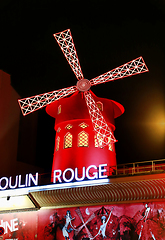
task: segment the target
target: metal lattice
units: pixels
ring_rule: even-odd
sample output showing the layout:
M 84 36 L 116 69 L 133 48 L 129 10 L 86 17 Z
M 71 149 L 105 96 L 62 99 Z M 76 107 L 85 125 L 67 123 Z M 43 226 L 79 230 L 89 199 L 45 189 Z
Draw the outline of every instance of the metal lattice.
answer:
M 72 94 L 77 91 L 86 91 L 88 92 L 84 92 L 85 97 L 89 112 L 92 122 L 95 133 L 97 137 L 99 146 L 102 147 L 106 145 L 111 141 L 111 143 L 115 142 L 116 140 L 111 130 L 108 126 L 90 93 L 87 90 L 86 87 L 90 88 L 91 86 L 123 78 L 128 76 L 132 76 L 138 74 L 149 71 L 142 57 L 137 58 L 108 72 L 90 80 L 84 79 L 83 75 L 77 54 L 71 33 L 70 29 L 54 34 L 54 36 L 70 66 L 79 81 L 80 84 L 82 80 L 83 89 L 82 87 L 81 89 L 78 83 L 77 86 L 74 86 L 51 92 L 38 95 L 31 97 L 18 100 L 20 107 L 24 116 L 39 109 L 57 100 Z
M 54 36 L 62 51 L 72 69 L 78 80 L 84 78 L 83 75 L 79 61 L 75 47 L 71 33 L 70 29 L 68 29 L 64 31 L 59 33 L 54 34 Z
M 73 87 L 64 88 L 59 90 L 46 93 L 30 97 L 22 99 L 19 99 L 18 101 L 23 114 L 24 115 L 26 115 L 35 111 L 59 99 L 67 96 L 73 93 L 78 90 L 77 89 L 76 86 L 71 86 Z
M 142 57 L 140 57 L 116 68 L 95 78 L 91 79 L 90 82 L 91 85 L 95 85 L 119 79 L 130 76 L 142 73 L 148 71 L 148 69 Z
M 103 116 L 97 106 L 92 96 L 89 91 L 87 92 L 84 93 L 84 94 L 86 102 L 89 112 L 90 116 L 93 126 L 95 133 L 96 131 L 97 140 L 98 138 L 98 143 L 99 147 L 103 147 L 107 145 L 110 141 L 112 142 L 116 142 L 116 140 L 111 130 L 105 120 Z

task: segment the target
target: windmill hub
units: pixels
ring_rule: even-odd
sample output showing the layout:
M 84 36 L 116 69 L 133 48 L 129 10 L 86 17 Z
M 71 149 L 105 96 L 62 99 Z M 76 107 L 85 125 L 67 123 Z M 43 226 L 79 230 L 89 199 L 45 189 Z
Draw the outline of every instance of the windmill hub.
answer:
M 90 81 L 86 79 L 82 79 L 78 81 L 77 84 L 77 89 L 82 92 L 85 92 L 89 90 L 91 86 Z

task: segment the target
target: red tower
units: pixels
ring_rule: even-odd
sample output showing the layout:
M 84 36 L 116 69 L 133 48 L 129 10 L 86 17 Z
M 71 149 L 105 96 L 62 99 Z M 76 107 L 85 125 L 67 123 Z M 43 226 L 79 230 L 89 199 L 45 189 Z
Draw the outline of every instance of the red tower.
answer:
M 46 110 L 48 114 L 55 118 L 55 129 L 56 133 L 54 155 L 52 169 L 52 171 L 60 168 L 63 172 L 66 168 L 70 168 L 74 169 L 77 168 L 81 169 L 90 165 L 98 165 L 107 163 L 109 167 L 116 165 L 116 156 L 114 142 L 109 141 L 109 145 L 101 147 L 101 139 L 97 140 L 97 137 L 92 125 L 87 106 L 84 100 L 84 96 L 82 92 L 76 92 L 71 96 L 67 98 L 62 99 L 51 104 L 47 106 Z M 102 98 L 98 98 L 91 90 L 90 92 L 103 116 L 112 132 L 115 130 L 115 126 L 114 119 L 121 115 L 125 111 L 122 105 L 114 101 L 107 99 Z
M 81 169 L 94 164 L 96 168 L 101 164 L 106 164 L 110 166 L 116 166 L 116 157 L 114 144 L 116 140 L 114 136 L 114 132 L 115 128 L 114 119 L 119 116 L 125 111 L 122 105 L 114 101 L 96 97 L 90 89 L 91 86 L 107 82 L 149 71 L 142 57 L 140 57 L 110 71 L 90 80 L 85 79 L 82 72 L 73 40 L 70 29 L 64 31 L 56 34 L 53 34 L 76 77 L 78 81 L 76 86 L 66 88 L 18 100 L 22 111 L 24 115 L 28 114 L 41 108 L 48 105 L 46 109 L 47 113 L 56 119 L 55 126 L 56 134 L 54 155 L 52 171 L 59 169 L 62 171 L 68 168 L 72 169 L 77 168 Z M 70 95 L 73 94 L 71 97 L 63 98 Z

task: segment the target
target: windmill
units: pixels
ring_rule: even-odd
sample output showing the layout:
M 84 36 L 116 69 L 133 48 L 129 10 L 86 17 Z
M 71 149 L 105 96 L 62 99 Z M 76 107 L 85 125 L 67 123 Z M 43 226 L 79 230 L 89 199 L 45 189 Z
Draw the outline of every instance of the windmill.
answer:
M 54 102 L 58 102 L 63 100 L 64 98 L 67 99 L 67 104 L 70 99 L 66 96 L 72 95 L 73 97 L 81 95 L 82 107 L 83 110 L 85 104 L 85 108 L 88 109 L 89 118 L 92 124 L 92 130 L 94 134 L 95 138 L 95 147 L 103 149 L 110 144 L 114 144 L 116 140 L 114 136 L 114 125 L 113 120 L 108 122 L 102 110 L 96 102 L 96 97 L 90 89 L 94 85 L 116 80 L 117 79 L 121 79 L 125 77 L 134 75 L 149 71 L 142 57 L 137 58 L 125 64 L 110 71 L 90 80 L 84 78 L 79 61 L 73 40 L 70 29 L 67 30 L 54 34 L 54 36 L 63 53 L 69 64 L 77 79 L 77 85 L 34 96 L 26 98 L 20 99 L 18 101 L 23 114 L 26 115 L 31 113 L 43 107 L 47 106 L 46 110 L 51 116 L 56 117 L 57 115 L 53 113 L 57 107 Z M 114 118 L 121 115 L 125 111 L 121 104 L 111 100 L 112 110 L 113 114 L 117 114 Z M 56 147 L 55 152 L 59 151 L 59 141 L 56 137 Z M 58 104 L 58 114 L 61 113 L 61 105 Z M 58 132 L 61 128 L 59 127 L 55 129 Z M 64 118 L 61 122 L 67 122 Z M 68 144 L 69 148 L 73 145 Z M 74 101 L 80 101 L 75 98 Z M 87 119 L 86 115 L 83 119 Z M 72 138 L 72 134 L 68 137 Z M 89 120 L 87 125 L 90 124 Z M 58 122 L 57 118 L 55 122 Z M 55 167 L 59 167 L 58 165 Z M 66 99 L 65 104 L 66 106 Z

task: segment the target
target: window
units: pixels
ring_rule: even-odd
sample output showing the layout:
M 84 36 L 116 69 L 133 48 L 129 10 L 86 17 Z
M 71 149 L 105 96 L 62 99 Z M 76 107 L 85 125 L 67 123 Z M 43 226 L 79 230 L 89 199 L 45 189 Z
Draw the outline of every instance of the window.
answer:
M 112 143 L 110 138 L 109 137 L 109 142 L 108 149 L 111 151 L 113 151 L 113 143 Z
M 60 150 L 59 149 L 60 139 L 59 135 L 56 139 L 56 151 Z
M 100 111 L 103 111 L 103 103 L 101 103 L 100 101 L 96 103 L 98 108 L 99 108 Z
M 99 147 L 103 148 L 102 145 L 102 138 L 98 135 L 100 134 L 98 134 L 94 136 L 94 141 L 95 147 Z
M 87 124 L 83 122 L 84 123 L 82 123 L 78 125 L 82 128 L 85 128 L 89 126 Z
M 60 114 L 61 112 L 61 105 L 58 106 L 58 110 L 57 114 Z
M 73 138 L 72 134 L 68 132 L 65 136 L 64 139 L 64 148 L 71 148 L 72 146 L 72 138 Z
M 72 124 L 68 124 L 65 128 L 69 130 L 70 129 L 74 126 L 70 125 Z
M 60 129 L 62 128 L 58 127 L 57 132 L 58 133 L 62 130 Z
M 111 151 L 113 151 L 113 146 L 111 142 L 108 146 L 108 149 Z
M 79 133 L 78 136 L 78 147 L 88 147 L 88 134 L 84 131 L 83 131 Z

